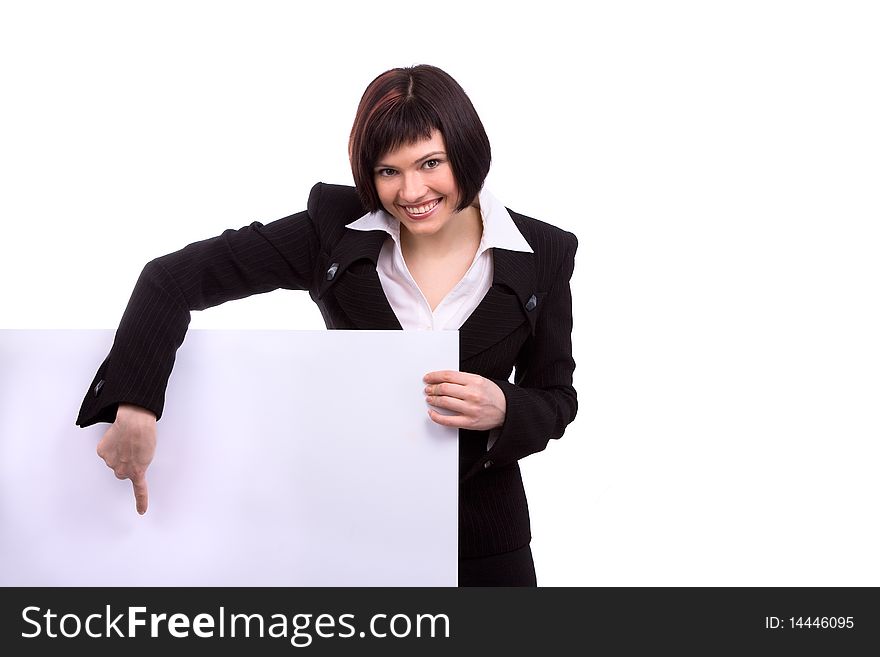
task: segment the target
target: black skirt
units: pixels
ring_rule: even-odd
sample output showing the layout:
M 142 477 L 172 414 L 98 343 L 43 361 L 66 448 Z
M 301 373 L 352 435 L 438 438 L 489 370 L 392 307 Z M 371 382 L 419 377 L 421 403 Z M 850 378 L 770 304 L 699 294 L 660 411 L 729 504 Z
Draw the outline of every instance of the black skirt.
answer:
M 535 570 L 530 545 L 509 552 L 478 558 L 459 559 L 459 587 L 499 586 L 497 587 L 512 586 L 537 587 Z

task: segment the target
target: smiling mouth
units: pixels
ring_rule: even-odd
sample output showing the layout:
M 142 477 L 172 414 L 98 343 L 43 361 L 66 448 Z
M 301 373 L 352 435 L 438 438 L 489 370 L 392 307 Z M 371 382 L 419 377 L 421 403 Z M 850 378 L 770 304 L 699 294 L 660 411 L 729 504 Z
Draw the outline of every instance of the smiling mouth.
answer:
M 437 199 L 418 206 L 400 206 L 410 217 L 417 218 L 423 217 L 431 213 L 440 203 L 442 199 Z

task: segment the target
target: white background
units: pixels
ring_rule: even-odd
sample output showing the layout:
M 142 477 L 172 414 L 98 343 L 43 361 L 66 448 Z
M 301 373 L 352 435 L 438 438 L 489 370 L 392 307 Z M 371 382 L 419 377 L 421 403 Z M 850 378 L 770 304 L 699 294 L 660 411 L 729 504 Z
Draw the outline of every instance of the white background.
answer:
M 351 183 L 345 145 L 357 102 L 369 81 L 388 68 L 427 62 L 444 68 L 466 88 L 487 127 L 495 158 L 487 185 L 510 208 L 574 231 L 581 241 L 573 284 L 579 416 L 561 441 L 522 462 L 532 510 L 535 560 L 542 585 L 880 585 L 877 466 L 880 434 L 879 258 L 880 24 L 873 2 L 463 2 L 402 3 L 179 2 L 18 2 L 0 8 L 0 184 L 2 327 L 115 327 L 141 266 L 154 256 L 257 219 L 265 222 L 303 209 L 313 182 Z M 276 293 L 196 314 L 193 327 L 321 328 L 321 317 L 305 294 Z

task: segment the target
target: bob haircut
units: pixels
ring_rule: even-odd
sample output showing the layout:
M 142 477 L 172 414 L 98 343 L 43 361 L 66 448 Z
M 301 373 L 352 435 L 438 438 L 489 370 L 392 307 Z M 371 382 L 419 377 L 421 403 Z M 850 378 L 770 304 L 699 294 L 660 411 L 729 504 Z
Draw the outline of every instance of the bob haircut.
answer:
M 434 129 L 438 129 L 444 139 L 447 155 L 460 195 L 457 211 L 461 211 L 473 203 L 480 191 L 490 167 L 491 151 L 487 134 L 472 103 L 462 88 L 449 74 L 434 66 L 419 65 L 414 67 L 392 69 L 380 75 L 369 84 L 359 104 L 349 140 L 349 157 L 355 183 L 364 208 L 370 212 L 377 212 L 382 206 L 375 186 L 374 167 L 383 155 L 400 147 L 431 138 Z

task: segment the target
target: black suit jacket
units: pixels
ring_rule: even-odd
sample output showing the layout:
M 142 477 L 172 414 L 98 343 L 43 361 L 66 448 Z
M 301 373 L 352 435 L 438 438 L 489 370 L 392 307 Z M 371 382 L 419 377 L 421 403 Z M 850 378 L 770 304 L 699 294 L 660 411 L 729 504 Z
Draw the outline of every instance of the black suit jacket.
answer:
M 330 329 L 401 329 L 383 290 L 375 266 L 387 233 L 355 231 L 344 227 L 365 213 L 354 187 L 317 183 L 311 191 L 306 211 L 263 225 L 258 222 L 191 245 L 148 263 L 140 276 L 117 331 L 111 352 L 101 365 L 84 400 L 76 423 L 81 426 L 114 421 L 119 402 L 141 405 L 161 417 L 166 386 L 178 348 L 185 337 L 191 310 L 200 310 L 231 300 L 280 288 L 308 290 Z M 569 281 L 572 274 L 577 241 L 574 235 L 548 224 L 511 212 L 512 217 L 534 254 L 494 248 L 494 282 L 486 296 L 460 329 L 460 370 L 491 378 L 505 393 L 507 409 L 504 425 L 492 431 L 493 447 L 485 450 L 491 432 L 460 430 L 459 546 L 461 558 L 485 556 L 517 549 L 530 541 L 528 509 L 517 460 L 545 448 L 550 438 L 559 438 L 576 414 L 577 402 L 572 380 L 574 365 L 571 350 L 572 311 Z M 514 384 L 508 380 L 515 367 Z

